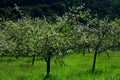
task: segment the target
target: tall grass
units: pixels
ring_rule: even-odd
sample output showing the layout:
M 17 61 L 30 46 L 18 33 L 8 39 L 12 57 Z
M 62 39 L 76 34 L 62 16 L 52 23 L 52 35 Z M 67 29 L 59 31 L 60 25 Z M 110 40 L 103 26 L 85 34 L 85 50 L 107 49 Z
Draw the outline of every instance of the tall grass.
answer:
M 96 69 L 94 73 L 91 72 L 91 68 L 93 59 L 93 54 L 89 53 L 84 56 L 84 58 L 82 54 L 76 54 L 78 53 L 72 54 L 70 55 L 65 57 L 64 61 L 65 61 L 66 66 L 62 66 L 62 68 L 59 64 L 55 64 L 54 62 L 54 58 L 51 62 L 51 72 L 49 76 L 47 77 L 45 77 L 46 71 L 46 65 L 45 61 L 41 60 L 40 61 L 38 60 L 35 61 L 35 65 L 33 66 L 31 66 L 31 62 L 32 58 L 28 58 L 22 57 L 18 59 L 12 58 L 11 59 L 9 57 L 0 57 L 0 80 L 120 80 L 120 52 L 115 52 L 110 54 L 111 57 L 110 58 L 105 54 L 101 54 L 103 55 L 97 56 L 97 58 Z M 9 59 L 11 60 L 10 62 Z

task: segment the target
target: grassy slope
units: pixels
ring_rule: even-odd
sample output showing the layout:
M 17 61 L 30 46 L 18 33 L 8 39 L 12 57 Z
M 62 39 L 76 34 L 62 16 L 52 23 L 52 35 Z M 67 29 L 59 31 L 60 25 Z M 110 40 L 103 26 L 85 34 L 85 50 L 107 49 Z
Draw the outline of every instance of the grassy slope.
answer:
M 93 54 L 86 54 L 84 58 L 82 55 L 83 54 L 73 54 L 68 56 L 64 59 L 65 63 L 67 66 L 60 67 L 57 63 L 56 65 L 52 59 L 51 70 L 51 74 L 49 78 L 46 79 L 49 80 L 120 80 L 120 52 L 116 52 L 112 54 L 109 55 L 112 57 L 108 58 L 105 53 L 99 56 L 97 56 L 97 58 L 96 71 L 93 73 L 90 71 L 92 66 Z M 11 62 L 8 61 L 10 61 L 9 58 L 2 58 L 4 57 L 0 58 L 0 80 L 44 80 L 45 73 L 46 69 L 46 63 L 43 61 L 36 61 L 34 66 L 31 66 L 31 62 L 28 62 L 32 59 L 28 58 L 21 58 L 18 60 L 17 60 L 14 58 L 11 59 Z

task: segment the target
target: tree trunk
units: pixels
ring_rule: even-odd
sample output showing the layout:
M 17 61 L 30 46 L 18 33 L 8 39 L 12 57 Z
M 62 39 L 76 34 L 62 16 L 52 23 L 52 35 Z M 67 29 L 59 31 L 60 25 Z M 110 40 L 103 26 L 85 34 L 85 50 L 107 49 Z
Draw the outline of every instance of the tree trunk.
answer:
M 46 78 L 50 73 L 50 57 L 49 57 L 45 59 L 47 67 L 46 65 L 46 68 L 47 69 Z
M 103 39 L 100 39 L 97 45 L 96 46 L 94 54 L 93 64 L 92 68 L 92 72 L 94 72 L 95 71 L 96 59 L 99 49 L 99 47 L 101 44 Z M 100 54 L 100 53 L 99 52 L 99 54 Z
M 85 47 L 83 50 L 83 56 L 85 56 Z
M 106 53 L 109 59 L 110 56 L 108 52 L 106 52 Z
M 34 65 L 35 59 L 35 54 L 33 54 L 32 61 L 32 65 Z
M 90 53 L 90 47 L 87 48 L 88 53 Z
M 50 57 L 48 57 L 47 61 L 46 59 L 47 67 L 47 72 L 46 76 L 48 76 L 50 72 Z
M 93 62 L 92 71 L 93 73 L 95 71 L 95 67 L 97 54 L 97 51 L 95 51 L 94 56 Z
M 15 55 L 15 58 L 18 59 L 18 57 L 19 56 Z

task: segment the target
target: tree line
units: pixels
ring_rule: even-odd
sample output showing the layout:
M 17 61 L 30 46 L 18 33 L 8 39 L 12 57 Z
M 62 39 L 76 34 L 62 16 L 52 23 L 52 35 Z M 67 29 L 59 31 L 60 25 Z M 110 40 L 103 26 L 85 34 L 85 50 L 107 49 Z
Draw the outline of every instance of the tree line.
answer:
M 0 17 L 3 18 L 13 19 L 20 18 L 19 12 L 16 11 L 14 7 L 15 4 L 19 6 L 23 12 L 27 15 L 29 15 L 33 17 L 39 17 L 48 16 L 50 18 L 57 15 L 61 16 L 64 15 L 65 11 L 66 12 L 70 10 L 68 8 L 73 6 L 77 6 L 82 4 L 86 4 L 85 5 L 86 10 L 87 8 L 91 9 L 92 13 L 92 15 L 98 14 L 99 19 L 100 18 L 104 18 L 107 15 L 113 19 L 117 17 L 120 17 L 120 1 L 118 0 L 113 0 L 115 1 L 111 0 L 1 0 L 0 5 Z

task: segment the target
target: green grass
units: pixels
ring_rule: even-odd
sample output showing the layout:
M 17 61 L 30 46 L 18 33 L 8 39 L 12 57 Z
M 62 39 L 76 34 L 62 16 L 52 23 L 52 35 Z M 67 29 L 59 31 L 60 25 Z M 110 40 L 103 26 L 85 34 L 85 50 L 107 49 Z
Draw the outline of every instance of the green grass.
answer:
M 109 59 L 106 54 L 102 54 L 99 56 L 98 54 L 97 58 L 96 69 L 94 73 L 91 72 L 92 63 L 93 59 L 93 54 L 86 54 L 83 58 L 82 54 L 72 54 L 68 56 L 65 57 L 64 61 L 66 65 L 66 66 L 59 67 L 61 66 L 59 64 L 55 64 L 53 59 L 51 62 L 51 72 L 49 77 L 48 78 L 44 78 L 46 73 L 46 65 L 45 61 L 41 60 L 39 61 L 35 61 L 35 65 L 33 66 L 31 66 L 30 58 L 22 58 L 24 57 L 17 59 L 13 58 L 11 59 L 8 57 L 0 57 L 0 80 L 120 80 L 120 52 L 115 52 L 110 54 L 111 57 Z

